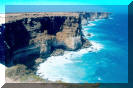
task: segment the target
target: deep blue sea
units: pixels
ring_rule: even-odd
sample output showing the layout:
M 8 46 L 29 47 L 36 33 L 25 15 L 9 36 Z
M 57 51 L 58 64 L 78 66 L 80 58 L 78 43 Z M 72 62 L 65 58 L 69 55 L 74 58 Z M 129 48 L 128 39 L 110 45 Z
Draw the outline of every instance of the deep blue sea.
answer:
M 127 14 L 112 14 L 110 18 L 109 19 L 105 19 L 97 20 L 92 22 L 87 26 L 83 26 L 83 31 L 86 33 L 90 33 L 93 35 L 90 37 L 86 36 L 87 39 L 91 41 L 94 45 L 92 48 L 84 49 L 75 52 L 73 51 L 69 52 L 69 51 L 63 56 L 50 57 L 43 63 L 38 67 L 38 72 L 36 73 L 42 77 L 42 78 L 52 80 L 54 81 L 61 80 L 65 82 L 74 83 L 127 83 L 128 81 L 128 21 Z

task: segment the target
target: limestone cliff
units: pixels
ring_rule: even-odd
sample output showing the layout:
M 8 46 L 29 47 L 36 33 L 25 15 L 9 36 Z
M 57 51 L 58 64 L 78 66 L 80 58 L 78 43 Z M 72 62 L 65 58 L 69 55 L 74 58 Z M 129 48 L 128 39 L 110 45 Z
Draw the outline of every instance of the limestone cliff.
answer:
M 87 24 L 89 18 L 89 20 L 92 20 L 96 19 L 107 18 L 108 17 L 108 13 L 23 13 L 19 14 L 6 14 L 6 19 L 4 35 L 5 35 L 6 55 L 6 61 L 8 62 L 12 61 L 13 64 L 21 63 L 30 65 L 29 64 L 27 61 L 31 61 L 39 57 L 47 58 L 55 49 L 74 50 L 80 49 L 81 47 L 86 45 L 89 47 L 91 44 L 85 39 L 83 37 L 81 30 L 82 29 L 81 26 Z M 84 43 L 88 42 L 87 43 L 87 44 Z
M 80 15 L 82 19 L 81 24 L 84 25 L 88 24 L 90 20 L 91 21 L 94 21 L 96 19 L 105 19 L 109 18 L 109 17 L 111 13 L 107 12 L 81 12 Z

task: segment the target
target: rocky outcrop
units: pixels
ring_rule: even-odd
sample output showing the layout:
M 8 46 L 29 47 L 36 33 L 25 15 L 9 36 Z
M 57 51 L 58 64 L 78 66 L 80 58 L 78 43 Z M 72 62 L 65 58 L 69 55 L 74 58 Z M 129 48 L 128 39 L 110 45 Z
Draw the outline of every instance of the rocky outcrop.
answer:
M 88 40 L 84 39 L 81 30 L 82 29 L 81 26 L 87 24 L 87 20 L 99 19 L 108 17 L 108 14 L 104 13 L 40 13 L 24 13 L 22 14 L 12 14 L 14 15 L 8 14 L 6 15 L 5 32 L 4 30 L 6 49 L 6 61 L 9 62 L 13 61 L 13 64 L 22 63 L 30 65 L 29 64 L 29 60 L 31 64 L 32 59 L 33 60 L 40 57 L 46 58 L 46 57 L 50 56 L 50 55 L 53 51 L 57 49 L 70 50 L 76 50 L 82 48 L 80 47 L 84 47 L 85 48 L 90 46 L 91 45 Z M 84 19 L 84 23 L 83 21 Z
M 64 50 L 62 49 L 57 49 L 53 51 L 51 55 L 52 56 L 56 56 L 63 55 L 64 54 Z
M 82 19 L 81 24 L 84 25 L 85 25 L 89 23 L 89 21 L 94 21 L 96 19 L 105 19 L 109 18 L 109 17 L 111 13 L 107 12 L 88 12 L 90 13 L 85 12 L 81 12 L 80 14 Z

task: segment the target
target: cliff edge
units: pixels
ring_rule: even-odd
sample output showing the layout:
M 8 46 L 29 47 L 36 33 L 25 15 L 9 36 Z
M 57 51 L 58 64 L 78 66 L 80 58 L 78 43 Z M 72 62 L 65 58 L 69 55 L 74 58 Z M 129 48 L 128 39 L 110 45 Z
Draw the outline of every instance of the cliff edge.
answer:
M 88 40 L 84 39 L 82 32 L 82 25 L 84 25 L 88 24 L 88 20 L 100 19 L 104 18 L 108 18 L 108 14 L 110 13 L 88 13 L 84 12 L 74 13 L 66 13 L 56 12 L 53 12 L 49 13 L 14 13 L 6 14 L 5 17 L 5 25 L 4 23 L 5 28 L 4 32 L 5 40 L 4 40 L 6 51 L 6 62 L 8 66 L 16 64 L 24 64 L 29 66 L 33 65 L 35 59 L 40 57 L 45 58 L 47 58 L 53 51 L 57 49 L 70 50 L 75 50 L 79 49 L 84 46 L 84 47 L 88 47 L 91 46 L 91 45 Z M 29 63 L 30 61 L 30 65 Z

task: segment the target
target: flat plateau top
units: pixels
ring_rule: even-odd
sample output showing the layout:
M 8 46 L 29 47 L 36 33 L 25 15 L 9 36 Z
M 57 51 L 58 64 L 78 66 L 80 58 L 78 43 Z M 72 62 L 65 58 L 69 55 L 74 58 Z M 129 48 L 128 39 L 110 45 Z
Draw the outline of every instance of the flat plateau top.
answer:
M 6 13 L 5 15 L 5 21 L 6 23 L 21 19 L 26 18 L 31 18 L 44 17 L 48 17 L 59 16 L 63 17 L 62 16 L 70 17 L 68 16 L 73 16 L 77 18 L 79 17 L 79 13 L 71 12 L 40 12 L 34 13 L 35 12 L 31 13 Z M 0 19 L 2 19 L 3 21 L 4 17 L 3 17 L 0 15 Z

